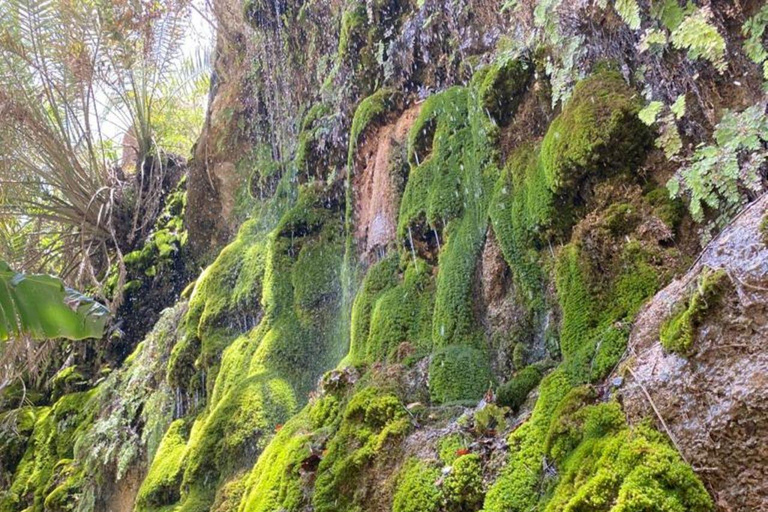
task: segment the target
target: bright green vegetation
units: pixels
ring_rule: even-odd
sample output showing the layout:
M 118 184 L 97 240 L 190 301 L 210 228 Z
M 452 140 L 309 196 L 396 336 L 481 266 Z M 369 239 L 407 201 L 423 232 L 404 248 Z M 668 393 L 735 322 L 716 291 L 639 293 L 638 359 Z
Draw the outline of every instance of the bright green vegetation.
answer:
M 706 271 L 702 273 L 697 287 L 686 302 L 678 307 L 676 312 L 661 326 L 660 340 L 665 349 L 682 354 L 688 353 L 693 346 L 699 326 L 719 305 L 730 284 L 730 279 L 726 271 L 721 269 L 717 271 Z
M 340 359 L 347 348 L 333 328 L 341 298 L 339 282 L 343 250 L 339 212 L 327 209 L 316 185 L 302 188 L 295 206 L 285 212 L 272 232 L 266 234 L 251 223 L 244 225 L 237 238 L 201 276 L 190 299 L 185 341 L 175 347 L 169 365 L 169 377 L 184 388 L 204 371 L 211 380 L 207 407 L 192 425 L 183 458 L 177 459 L 183 467 L 183 477 L 178 492 L 180 511 L 212 506 L 217 488 L 248 465 L 265 447 L 271 433 L 294 414 L 320 374 Z
M 698 222 L 710 221 L 712 211 L 721 214 L 707 228 L 717 227 L 722 228 L 746 201 L 745 190 L 757 190 L 759 179 L 757 170 L 760 164 L 766 160 L 766 156 L 762 149 L 764 142 L 768 140 L 768 122 L 760 105 L 756 105 L 739 112 L 726 111 L 714 131 L 714 143 L 698 147 L 689 162 L 678 171 L 677 175 L 669 181 L 668 188 L 673 197 L 677 197 L 684 192 L 689 195 L 688 207 L 694 220 Z M 753 155 L 751 162 L 747 164 L 740 157 L 745 151 Z
M 82 476 L 78 471 L 74 460 L 76 443 L 92 424 L 95 412 L 93 398 L 95 390 L 84 392 L 63 395 L 53 406 L 19 411 L 22 416 L 21 425 L 28 433 L 32 424 L 34 425 L 23 455 L 16 465 L 10 488 L 0 496 L 0 510 L 7 512 L 21 510 L 38 511 L 49 510 L 77 499 L 76 495 L 79 490 Z
M 123 368 L 110 374 L 97 386 L 87 391 L 69 392 L 74 387 L 81 387 L 82 376 L 75 366 L 69 366 L 57 374 L 57 390 L 66 392 L 49 407 L 25 407 L 3 413 L 3 423 L 12 419 L 17 425 L 14 434 L 7 438 L 0 436 L 0 452 L 3 461 L 0 477 L 7 472 L 13 472 L 13 484 L 6 494 L 0 494 L 0 511 L 33 510 L 75 510 L 75 506 L 93 507 L 96 495 L 105 478 L 121 479 L 139 458 L 142 450 L 153 455 L 170 422 L 172 404 L 169 390 L 162 386 L 155 387 L 164 377 L 166 360 L 177 337 L 178 324 L 185 310 L 185 303 L 181 304 L 164 312 L 154 329 L 126 360 Z
M 259 198 L 252 217 L 197 280 L 188 301 L 165 313 L 159 326 L 95 392 L 71 393 L 82 385 L 76 365 L 60 372 L 54 383 L 61 397 L 53 406 L 20 409 L 14 420 L 25 437 L 17 441 L 0 436 L 0 453 L 18 466 L 10 494 L 0 494 L 0 512 L 64 510 L 90 493 L 95 474 L 86 463 L 103 457 L 120 477 L 145 452 L 150 463 L 135 504 L 138 512 L 358 512 L 376 507 L 397 512 L 626 511 L 711 511 L 712 503 L 701 483 L 663 436 L 648 425 L 628 425 L 618 402 L 599 402 L 592 385 L 601 382 L 623 358 L 631 324 L 642 305 L 663 285 L 680 259 L 679 252 L 641 229 L 645 221 L 664 232 L 677 230 L 685 211 L 664 190 L 641 184 L 634 174 L 650 144 L 650 132 L 637 116 L 642 102 L 617 73 L 602 71 L 579 83 L 543 139 L 519 143 L 502 159 L 503 130 L 513 122 L 533 74 L 528 65 L 516 60 L 501 60 L 479 69 L 467 86 L 450 88 L 427 98 L 408 136 L 408 175 L 397 219 L 397 247 L 364 269 L 353 260 L 350 203 L 344 204 L 340 186 L 306 178 L 324 164 L 316 148 L 331 110 L 322 104 L 309 109 L 299 130 L 295 159 L 269 198 Z M 507 300 L 523 301 L 525 319 L 509 334 L 512 362 L 495 360 L 479 299 L 478 263 L 492 228 L 513 281 Z M 346 10 L 338 52 L 345 61 L 380 37 L 370 21 L 387 10 L 387 1 Z M 693 331 L 721 284 L 709 276 L 661 334 L 679 343 Z M 401 107 L 393 92 L 384 88 L 361 102 L 352 121 L 349 162 L 364 131 Z M 142 434 L 120 439 L 121 449 L 107 441 L 110 430 L 126 431 L 133 417 L 141 418 Z M 250 1 L 248 14 L 271 16 L 282 26 L 289 12 Z M 500 442 L 505 435 L 510 449 L 504 465 L 484 447 Z M 479 402 L 488 390 L 497 392 L 498 403 Z M 117 390 L 125 390 L 137 399 L 118 400 Z M 150 379 L 149 390 L 140 391 L 141 375 Z M 361 272 L 354 299 L 350 283 Z M 112 413 L 109 419 L 96 414 L 100 406 Z M 533 402 L 529 417 L 521 408 Z
M 308 431 L 311 425 L 307 418 L 306 410 L 295 416 L 280 430 L 261 455 L 253 470 L 246 478 L 244 486 L 247 491 L 242 502 L 241 509 L 256 512 L 265 512 L 283 509 L 290 511 L 298 510 L 304 503 L 306 498 L 301 478 L 301 464 L 310 454 L 313 437 Z
M 657 291 L 660 281 L 659 272 L 654 263 L 658 249 L 645 248 L 638 242 L 629 242 L 617 257 L 616 269 L 604 287 L 588 285 L 600 279 L 577 244 L 570 244 L 564 248 L 556 263 L 556 283 L 563 314 L 560 336 L 560 347 L 570 374 L 575 382 L 593 381 L 605 377 L 614 367 L 624 353 L 629 332 L 628 324 L 645 301 Z
M 435 352 L 430 367 L 430 391 L 432 399 L 439 402 L 479 398 L 491 381 L 487 357 L 475 322 L 472 306 L 472 284 L 477 261 L 485 239 L 488 222 L 487 214 L 492 184 L 498 173 L 496 161 L 498 156 L 492 142 L 498 126 L 482 105 L 483 100 L 493 102 L 494 87 L 508 88 L 514 74 L 511 70 L 495 68 L 482 73 L 487 80 L 477 79 L 470 88 L 455 87 L 430 97 L 424 104 L 409 134 L 408 157 L 411 169 L 400 207 L 398 234 L 407 254 L 432 259 L 431 252 L 436 250 L 438 267 L 432 322 L 432 341 Z M 476 90 L 477 82 L 483 85 L 482 93 Z
M 400 476 L 400 481 L 393 501 L 393 512 L 436 512 L 440 510 L 441 494 L 436 482 L 440 477 L 440 470 L 436 467 L 431 467 L 424 463 L 412 458 L 406 465 Z
M 376 464 L 387 458 L 395 445 L 411 427 L 403 404 L 393 393 L 370 385 L 351 386 L 342 380 L 337 386 L 326 380 L 324 391 L 281 428 L 244 481 L 245 494 L 240 506 L 241 511 L 272 511 L 276 510 L 299 511 L 311 504 L 315 510 L 328 512 L 361 510 L 363 489 L 375 483 L 370 481 L 368 471 Z M 309 485 L 308 473 L 316 473 L 313 493 L 306 493 Z M 334 372 L 337 377 L 343 378 L 343 374 Z
M 490 371 L 487 355 L 480 349 L 469 346 L 451 345 L 434 351 L 429 368 L 430 378 L 430 393 L 433 400 L 442 403 L 477 399 L 482 396 L 484 392 L 493 386 L 493 377 Z
M 555 225 L 560 223 L 560 219 L 567 219 L 569 215 L 567 209 L 560 209 L 556 217 L 554 196 L 549 189 L 540 163 L 538 149 L 529 145 L 520 146 L 508 159 L 507 163 L 495 187 L 489 213 L 493 228 L 505 258 L 513 271 L 517 282 L 523 290 L 525 298 L 533 305 L 542 306 L 543 282 L 544 277 L 538 255 L 538 248 L 552 236 Z
M 158 275 L 172 267 L 175 261 L 178 261 L 187 241 L 187 232 L 183 224 L 186 206 L 186 178 L 182 178 L 172 192 L 166 197 L 164 207 L 156 220 L 154 227 L 141 248 L 135 250 L 125 255 L 124 260 L 128 274 L 128 280 L 124 286 L 124 292 L 135 292 Z M 117 283 L 117 268 L 112 268 L 108 287 L 113 288 Z M 111 290 L 114 294 L 118 290 Z
M 322 130 L 321 122 L 324 116 L 329 114 L 328 107 L 322 103 L 318 103 L 309 109 L 303 119 L 301 125 L 301 130 L 298 136 L 298 140 L 296 152 L 294 159 L 294 164 L 298 172 L 306 175 L 323 175 L 324 169 L 315 168 L 323 165 L 322 159 L 318 158 L 317 140 Z
M 434 298 L 434 287 L 428 268 L 422 260 L 414 264 L 408 263 L 401 282 L 398 273 L 398 260 L 394 254 L 377 263 L 367 274 L 355 299 L 352 310 L 351 345 L 347 361 L 354 363 L 384 361 L 392 358 L 401 343 L 407 343 L 421 354 L 428 353 L 431 348 L 431 320 Z
M 754 63 L 762 66 L 764 80 L 768 80 L 768 51 L 765 47 L 762 42 L 766 27 L 768 24 L 768 6 L 764 5 L 760 10 L 755 13 L 753 17 L 746 21 L 742 28 L 742 33 L 746 39 L 744 42 L 744 52 Z
M 553 121 L 542 143 L 541 160 L 548 187 L 557 195 L 575 195 L 581 180 L 604 176 L 612 172 L 635 169 L 651 141 L 649 129 L 638 119 L 637 115 L 642 105 L 638 95 L 626 85 L 621 75 L 616 72 L 603 71 L 578 83 L 569 102 L 565 106 L 561 115 Z
M 479 70 L 473 77 L 473 84 L 477 91 L 478 100 L 481 108 L 486 111 L 497 124 L 504 126 L 508 124 L 514 116 L 521 101 L 527 84 L 532 75 L 530 65 L 518 59 L 509 59 L 499 62 L 495 62 Z
M 502 405 L 517 409 L 523 404 L 528 395 L 539 383 L 542 377 L 541 371 L 536 367 L 531 365 L 524 368 L 516 373 L 511 380 L 500 387 L 498 391 L 498 402 Z
M 708 60 L 721 72 L 725 71 L 728 65 L 725 59 L 726 42 L 715 26 L 710 22 L 711 12 L 707 9 L 699 8 L 685 18 L 671 34 L 671 42 L 675 48 L 687 50 L 688 59 L 695 60 L 701 58 Z
M 438 442 L 438 453 L 440 461 L 445 464 L 448 465 L 452 464 L 460 455 L 458 451 L 467 449 L 468 443 L 468 439 L 461 434 L 455 433 L 440 438 Z
M 488 403 L 474 413 L 473 418 L 473 429 L 475 434 L 483 436 L 494 436 L 500 431 L 504 431 L 507 425 L 506 418 L 509 409 L 505 407 L 501 407 L 492 403 Z
M 363 470 L 375 462 L 378 457 L 387 457 L 388 446 L 405 434 L 410 429 L 410 422 L 403 404 L 395 395 L 372 387 L 355 392 L 344 410 L 336 435 L 328 442 L 326 456 L 320 461 L 313 499 L 314 509 L 320 512 L 331 512 L 355 510 L 362 506 L 355 489 L 363 476 Z
M 542 468 L 542 461 L 545 454 L 544 446 L 547 433 L 553 420 L 554 411 L 567 393 L 569 386 L 566 376 L 561 370 L 556 370 L 542 380 L 539 390 L 540 394 L 530 418 L 509 436 L 510 454 L 507 464 L 488 491 L 484 504 L 484 511 L 490 512 L 535 510 L 539 502 L 539 486 Z
M 570 391 L 565 375 L 557 371 L 544 378 L 541 388 L 541 395 L 530 420 L 509 436 L 512 453 L 507 468 L 489 490 L 484 508 L 486 512 L 536 510 L 554 511 L 567 510 L 604 510 L 614 512 L 633 510 L 709 511 L 714 507 L 706 491 L 691 469 L 663 436 L 648 426 L 627 427 L 620 405 L 612 402 L 590 406 L 594 394 L 587 388 L 574 388 Z M 539 494 L 542 476 L 540 463 L 545 455 L 556 465 L 559 475 L 543 498 Z
M 473 453 L 457 457 L 452 463 L 449 473 L 440 484 L 441 474 L 440 469 L 417 459 L 410 459 L 401 471 L 393 503 L 393 512 L 418 512 L 443 510 L 453 512 L 476 510 L 482 505 L 483 495 L 482 470 L 479 457 Z
M 184 420 L 180 419 L 172 422 L 159 446 L 153 462 L 143 482 L 136 499 L 136 509 L 139 511 L 156 509 L 174 503 L 180 499 L 179 488 L 182 476 L 183 460 L 187 452 L 186 443 L 189 428 Z
M 378 121 L 384 116 L 393 112 L 395 108 L 399 95 L 396 91 L 386 88 L 381 88 L 373 94 L 362 100 L 355 111 L 350 130 L 349 155 L 349 162 L 351 162 L 356 152 L 360 137 L 370 125 Z
M 647 426 L 627 427 L 620 406 L 614 402 L 559 410 L 561 414 L 556 424 L 561 427 L 550 430 L 547 439 L 548 446 L 573 447 L 569 450 L 558 451 L 561 474 L 545 511 L 550 512 L 570 510 L 608 510 L 614 512 L 634 510 L 704 511 L 713 510 L 713 504 L 705 489 L 692 470 L 662 435 Z

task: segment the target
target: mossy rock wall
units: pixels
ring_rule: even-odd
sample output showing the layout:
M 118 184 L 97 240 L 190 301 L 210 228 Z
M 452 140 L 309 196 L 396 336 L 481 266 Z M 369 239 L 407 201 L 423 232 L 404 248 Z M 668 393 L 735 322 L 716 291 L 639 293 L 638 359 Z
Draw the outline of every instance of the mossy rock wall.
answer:
M 48 401 L 0 411 L 1 422 L 14 425 L 15 438 L 1 428 L 0 512 L 100 510 L 99 485 L 138 472 L 134 510 L 145 512 L 327 512 L 708 511 L 715 507 L 699 477 L 649 417 L 628 423 L 614 388 L 621 385 L 628 340 L 639 311 L 693 256 L 681 227 L 686 220 L 679 202 L 671 201 L 654 169 L 653 131 L 637 117 L 643 105 L 640 84 L 612 62 L 571 69 L 568 76 L 555 75 L 556 43 L 524 53 L 498 34 L 499 6 L 483 0 L 448 6 L 440 1 L 297 2 L 253 0 L 238 6 L 256 35 L 244 43 L 255 68 L 221 87 L 247 89 L 252 112 L 230 114 L 241 126 L 230 136 L 249 148 L 232 167 L 249 179 L 236 204 L 241 226 L 183 296 L 122 365 L 100 380 L 79 379 L 75 366 L 60 372 Z M 421 108 L 410 129 L 396 177 L 396 238 L 370 258 L 361 258 L 354 240 L 354 166 L 363 148 L 378 150 L 375 129 L 418 104 Z M 660 333 L 664 345 L 684 356 L 695 340 L 692 334 L 726 283 L 714 273 L 676 310 Z M 480 287 L 483 252 L 490 242 L 499 244 L 498 288 L 487 301 Z M 486 320 L 490 309 L 503 314 L 511 302 L 524 312 L 505 333 L 492 332 Z M 569 101 L 550 103 L 559 79 L 573 82 Z M 514 361 L 498 362 L 497 334 L 504 335 Z M 565 24 L 542 2 L 533 17 Z M 619 32 L 610 56 L 625 50 L 627 33 Z M 464 29 L 477 37 L 461 40 Z

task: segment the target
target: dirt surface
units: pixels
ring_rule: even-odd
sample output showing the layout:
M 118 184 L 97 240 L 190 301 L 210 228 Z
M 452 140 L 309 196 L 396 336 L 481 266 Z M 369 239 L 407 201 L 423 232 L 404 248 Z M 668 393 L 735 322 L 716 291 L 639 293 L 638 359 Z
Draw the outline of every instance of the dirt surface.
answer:
M 379 250 L 383 251 L 396 237 L 396 226 L 399 201 L 399 192 L 394 173 L 401 155 L 400 148 L 405 144 L 408 132 L 419 113 L 420 105 L 415 105 L 406 110 L 396 121 L 368 130 L 355 158 L 354 186 L 355 196 L 355 233 L 357 245 L 363 261 L 372 261 Z
M 630 338 L 627 380 L 621 392 L 631 422 L 654 417 L 661 431 L 666 431 L 712 492 L 720 511 L 767 511 L 768 504 L 768 249 L 758 228 L 768 208 L 768 195 L 763 195 L 706 247 L 689 272 L 658 293 L 639 315 Z M 665 351 L 659 340 L 660 329 L 665 320 L 689 298 L 707 269 L 725 269 L 732 285 L 698 327 L 691 353 L 685 357 Z

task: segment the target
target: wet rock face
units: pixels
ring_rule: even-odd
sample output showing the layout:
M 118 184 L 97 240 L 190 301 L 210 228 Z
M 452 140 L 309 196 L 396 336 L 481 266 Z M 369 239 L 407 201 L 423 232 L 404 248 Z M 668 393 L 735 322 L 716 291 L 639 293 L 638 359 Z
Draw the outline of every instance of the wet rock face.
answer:
M 711 491 L 718 507 L 723 511 L 764 510 L 768 500 L 768 349 L 768 248 L 761 236 L 759 227 L 768 207 L 768 195 L 754 204 L 704 250 L 690 271 L 657 294 L 639 315 L 630 339 L 629 378 L 622 393 L 626 410 L 632 420 L 654 416 Z M 666 321 L 683 307 L 702 282 L 702 275 L 721 269 L 725 271 L 730 282 L 716 304 L 709 304 L 706 314 L 694 329 L 692 346 L 684 356 L 665 351 L 659 340 Z
M 408 133 L 420 110 L 419 104 L 406 109 L 395 121 L 379 127 L 370 129 L 356 156 L 353 188 L 355 209 L 355 236 L 361 260 L 371 262 L 375 260 L 377 255 L 385 253 L 388 247 L 396 238 L 397 215 L 401 190 L 398 182 L 403 180 L 397 173 L 404 164 L 403 149 Z

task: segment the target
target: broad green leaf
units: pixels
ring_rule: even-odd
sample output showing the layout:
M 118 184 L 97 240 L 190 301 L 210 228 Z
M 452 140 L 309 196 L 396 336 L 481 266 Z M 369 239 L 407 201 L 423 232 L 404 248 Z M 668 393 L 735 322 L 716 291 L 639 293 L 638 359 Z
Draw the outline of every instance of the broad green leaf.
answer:
M 103 334 L 108 317 L 108 310 L 102 305 L 74 290 L 65 287 L 62 281 L 54 277 L 45 275 L 27 275 L 14 272 L 5 262 L 0 261 L 0 341 L 16 336 L 27 335 L 37 339 L 66 338 L 75 340 L 89 338 L 100 338 Z

